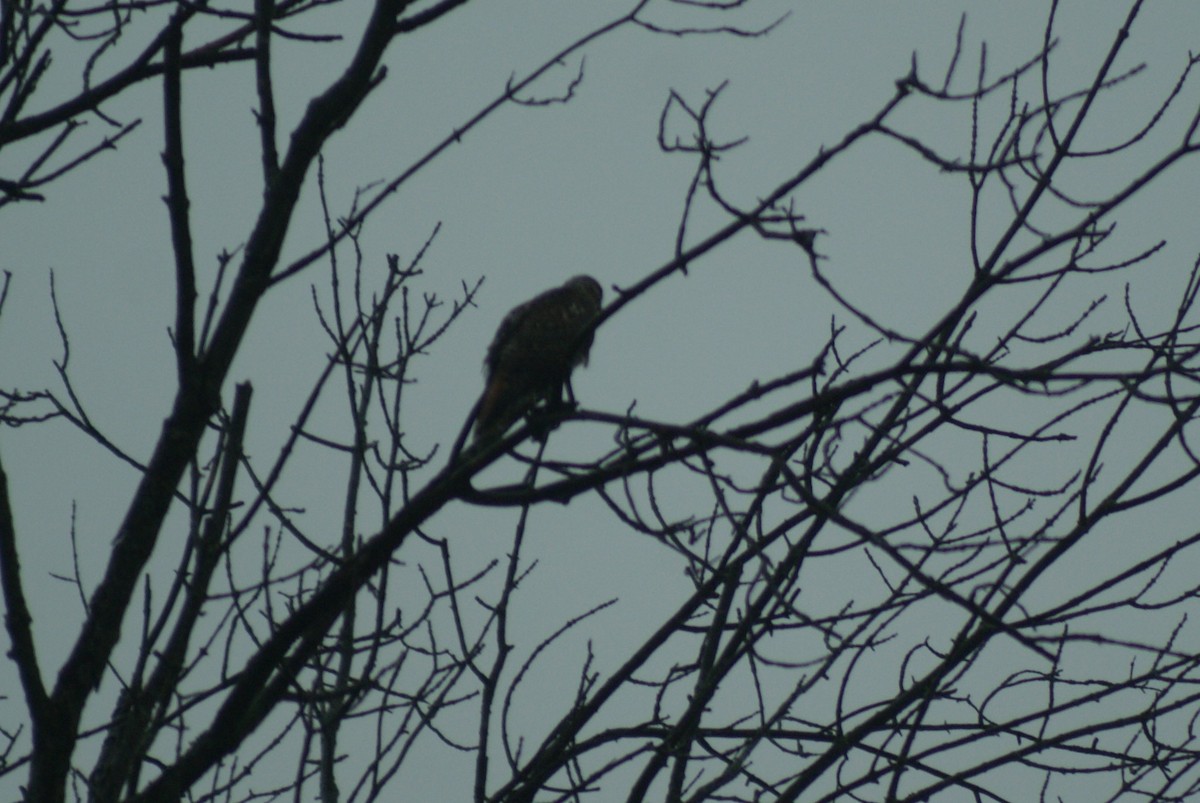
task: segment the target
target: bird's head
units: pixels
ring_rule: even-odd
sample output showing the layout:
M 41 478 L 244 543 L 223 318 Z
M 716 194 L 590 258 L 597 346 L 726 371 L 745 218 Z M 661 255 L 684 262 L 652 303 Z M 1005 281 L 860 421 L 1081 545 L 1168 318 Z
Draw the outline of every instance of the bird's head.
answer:
M 566 282 L 563 288 L 574 292 L 578 292 L 587 296 L 595 305 L 598 310 L 601 305 L 603 294 L 602 287 L 598 281 L 592 277 L 587 275 L 577 275 Z

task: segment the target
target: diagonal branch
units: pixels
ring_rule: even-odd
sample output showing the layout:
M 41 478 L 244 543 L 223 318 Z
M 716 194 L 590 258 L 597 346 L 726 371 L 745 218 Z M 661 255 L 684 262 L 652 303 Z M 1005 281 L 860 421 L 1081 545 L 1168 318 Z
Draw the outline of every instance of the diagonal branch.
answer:
M 7 477 L 0 464 L 0 579 L 6 611 L 5 622 L 12 644 L 11 656 L 16 663 L 23 687 L 35 734 L 45 726 L 49 711 L 47 694 L 42 680 L 32 633 L 32 620 L 21 583 L 21 569 L 16 543 L 15 523 L 8 495 Z
M 179 383 L 181 387 L 195 374 L 193 368 L 195 357 L 194 311 L 197 294 L 193 248 L 190 224 L 190 205 L 186 182 L 181 114 L 181 53 L 183 16 L 176 16 L 168 26 L 164 52 L 164 124 L 166 141 L 163 159 L 167 175 L 168 194 L 166 201 L 171 228 L 176 277 L 175 350 Z

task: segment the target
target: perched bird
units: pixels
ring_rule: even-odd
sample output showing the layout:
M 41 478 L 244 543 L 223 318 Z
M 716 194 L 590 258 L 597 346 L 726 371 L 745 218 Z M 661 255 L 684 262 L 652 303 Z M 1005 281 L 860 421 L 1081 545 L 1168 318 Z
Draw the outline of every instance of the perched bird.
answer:
M 515 421 L 541 401 L 556 403 L 561 401 L 563 388 L 573 397 L 569 382 L 571 372 L 578 363 L 586 365 L 593 336 L 590 327 L 601 309 L 602 287 L 593 277 L 582 275 L 572 278 L 560 287 L 549 290 L 516 307 L 502 320 L 485 358 L 486 384 L 477 408 L 475 434 L 476 441 L 498 437 Z

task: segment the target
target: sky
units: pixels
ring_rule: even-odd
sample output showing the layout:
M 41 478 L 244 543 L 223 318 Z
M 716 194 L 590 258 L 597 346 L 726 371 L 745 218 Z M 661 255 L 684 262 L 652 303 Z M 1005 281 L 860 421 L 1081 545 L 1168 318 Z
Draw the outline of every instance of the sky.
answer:
M 940 84 L 965 12 L 964 53 L 953 88 L 970 89 L 984 39 L 992 79 L 1034 56 L 1041 46 L 1047 3 L 901 2 L 757 0 L 723 16 L 653 4 L 648 17 L 662 24 L 776 26 L 766 37 L 701 35 L 678 38 L 626 28 L 569 57 L 530 91 L 536 97 L 557 97 L 582 68 L 583 79 L 569 103 L 502 108 L 416 175 L 371 217 L 360 239 L 368 276 L 382 277 L 387 253 L 411 259 L 439 225 L 416 289 L 450 301 L 464 283 L 485 278 L 476 303 L 418 365 L 404 420 L 411 447 L 424 450 L 453 440 L 482 386 L 481 358 L 499 321 L 512 306 L 578 273 L 594 275 L 605 287 L 630 285 L 669 260 L 694 163 L 687 155 L 662 153 L 655 137 L 670 90 L 694 105 L 721 86 L 711 119 L 717 139 L 748 139 L 719 163 L 728 196 L 748 206 L 883 106 L 915 61 L 928 82 Z M 62 355 L 49 295 L 51 271 L 71 347 L 70 376 L 96 425 L 133 457 L 146 458 L 169 408 L 175 369 L 168 332 L 173 312 L 173 273 L 161 161 L 160 87 L 148 83 L 105 107 L 114 120 L 145 120 L 123 143 L 47 189 L 47 201 L 0 209 L 0 268 L 14 275 L 0 324 L 0 380 L 5 388 L 62 388 L 52 363 Z M 606 323 L 574 388 L 589 408 L 686 423 L 739 389 L 808 364 L 827 339 L 834 307 L 795 252 L 742 235 Z M 344 215 L 358 188 L 397 176 L 504 90 L 506 83 L 633 5 L 619 0 L 572 3 L 508 0 L 468 5 L 388 50 L 388 77 L 325 151 L 324 173 L 331 208 Z M 961 176 L 938 173 L 900 145 L 879 139 L 854 148 L 794 194 L 796 206 L 823 235 L 817 243 L 832 281 L 878 320 L 912 335 L 922 333 L 952 304 L 970 279 L 967 184 Z M 63 423 L 0 431 L 35 618 L 71 624 L 39 631 L 46 667 L 58 664 L 82 614 L 72 586 L 50 578 L 72 574 L 72 521 L 85 584 L 94 583 L 137 473 Z M 620 601 L 590 635 L 613 655 L 655 626 L 691 589 L 677 555 L 623 527 L 592 497 L 535 513 L 526 549 L 540 563 L 519 601 L 527 645 L 552 626 L 537 610 L 577 614 L 612 596 Z M 242 246 L 260 200 L 253 72 L 247 68 L 189 73 L 184 82 L 186 139 L 195 245 L 203 293 L 214 279 L 218 255 Z M 229 380 L 254 382 L 249 451 L 265 460 L 278 448 L 330 349 L 313 312 L 311 290 L 326 291 L 328 267 L 320 263 L 282 285 L 262 304 Z M 1148 70 L 1108 96 L 1083 141 L 1098 148 L 1130 135 L 1173 85 L 1200 30 L 1200 4 L 1167 0 L 1147 4 L 1120 69 L 1147 59 Z M 1187 265 L 1199 250 L 1194 173 L 1182 169 L 1140 197 L 1121 221 L 1125 254 L 1167 238 L 1163 262 Z M 1067 0 L 1060 9 L 1053 81 L 1073 87 L 1093 72 L 1125 15 L 1124 4 Z M 345 65 L 347 46 L 291 42 L 276 47 L 277 100 L 282 132 L 302 115 L 307 99 Z M 517 513 L 456 506 L 430 523 L 431 534 L 457 537 L 464 574 L 504 553 Z M 312 531 L 336 536 L 340 502 L 327 498 L 337 467 L 305 454 L 284 485 Z M 915 101 L 896 114 L 895 126 L 953 154 L 967 152 L 970 108 Z M 320 246 L 324 235 L 313 175 L 287 237 L 284 263 Z M 1148 313 L 1171 308 L 1182 286 L 1177 269 L 1152 273 L 1138 286 L 1135 302 Z M 311 18 L 302 30 L 354 34 L 365 2 L 347 2 Z M 64 44 L 43 92 L 48 100 L 78 84 L 78 65 Z M 565 433 L 557 448 L 584 454 L 605 443 L 603 432 Z M 542 679 L 549 695 L 570 695 L 574 675 L 552 663 Z M 707 205 L 690 221 L 694 243 L 725 221 Z M 1102 196 L 1122 174 L 1080 175 L 1078 187 Z M 1122 327 L 1119 285 L 1097 319 Z M 981 109 L 982 127 L 995 129 L 1006 110 L 1004 98 Z M 0 177 L 16 173 L 28 148 L 0 154 Z M 318 427 L 332 434 L 345 425 L 332 405 L 318 416 Z M 75 143 L 81 148 L 110 129 L 93 117 Z M 512 482 L 521 467 L 494 466 L 487 477 Z M 0 666 L 0 694 L 16 692 L 14 672 Z M 577 667 L 577 643 L 549 659 Z M 687 137 L 686 119 L 668 116 L 667 130 Z M 1153 153 L 1148 146 L 1123 163 L 1135 170 Z M 433 773 L 422 781 L 441 791 L 449 781 Z M 896 499 L 912 495 L 900 481 Z

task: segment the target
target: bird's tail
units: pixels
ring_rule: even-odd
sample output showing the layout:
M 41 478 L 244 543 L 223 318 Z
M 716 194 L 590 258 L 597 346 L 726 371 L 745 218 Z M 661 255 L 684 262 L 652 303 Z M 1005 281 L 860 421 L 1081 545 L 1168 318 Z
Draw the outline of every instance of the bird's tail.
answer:
M 487 440 L 502 434 L 520 414 L 520 406 L 514 398 L 509 383 L 499 376 L 495 376 L 489 381 L 479 402 L 474 429 L 474 441 Z

